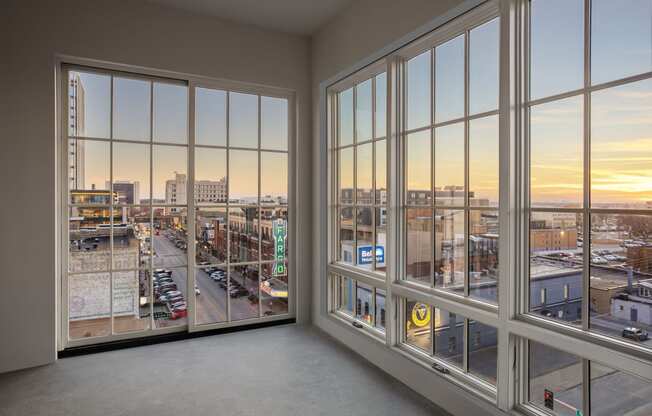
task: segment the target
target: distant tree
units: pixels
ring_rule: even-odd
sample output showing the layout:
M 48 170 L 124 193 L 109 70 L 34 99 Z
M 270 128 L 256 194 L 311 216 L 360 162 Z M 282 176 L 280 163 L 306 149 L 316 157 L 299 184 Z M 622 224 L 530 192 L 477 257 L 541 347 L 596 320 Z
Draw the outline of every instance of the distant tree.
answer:
M 652 216 L 640 215 L 623 215 L 618 217 L 618 225 L 623 228 L 629 230 L 631 237 L 646 240 L 652 236 Z

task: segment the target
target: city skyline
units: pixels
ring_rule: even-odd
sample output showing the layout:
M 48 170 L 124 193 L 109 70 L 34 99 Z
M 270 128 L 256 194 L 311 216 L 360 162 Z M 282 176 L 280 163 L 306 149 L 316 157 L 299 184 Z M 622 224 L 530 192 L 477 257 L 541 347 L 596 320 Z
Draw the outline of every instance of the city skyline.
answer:
M 140 182 L 141 201 L 150 198 L 150 158 L 152 165 L 152 199 L 165 199 L 166 180 L 174 179 L 176 173 L 187 174 L 188 157 L 187 146 L 168 145 L 159 143 L 187 144 L 187 87 L 171 84 L 154 83 L 152 89 L 154 107 L 152 125 L 155 144 L 150 145 L 148 123 L 150 111 L 149 103 L 150 85 L 146 81 L 114 77 L 113 137 L 117 140 L 131 140 L 129 142 L 74 139 L 83 153 L 76 170 L 82 178 L 76 180 L 86 188 L 105 189 L 111 175 L 110 159 L 113 159 L 113 182 Z M 253 150 L 229 150 L 229 175 L 226 171 L 228 150 L 221 148 L 201 147 L 200 144 L 223 146 L 221 126 L 226 126 L 226 92 L 202 89 L 204 93 L 198 94 L 198 105 L 202 109 L 197 115 L 197 146 L 195 150 L 195 181 L 218 181 L 222 178 L 229 177 L 230 199 L 253 198 L 258 195 L 258 159 L 257 140 L 248 140 L 249 136 L 257 134 L 257 120 L 253 124 L 248 116 L 257 116 L 258 99 L 255 95 L 236 93 L 230 95 L 231 118 L 229 128 L 232 146 L 251 147 Z M 287 199 L 288 155 L 278 150 L 287 151 L 287 100 L 273 97 L 261 97 L 261 140 L 263 148 L 276 151 L 260 152 L 261 196 L 280 196 Z M 74 72 L 70 74 L 85 92 L 81 107 L 70 108 L 83 118 L 70 133 L 80 137 L 107 139 L 111 136 L 111 79 L 108 75 Z

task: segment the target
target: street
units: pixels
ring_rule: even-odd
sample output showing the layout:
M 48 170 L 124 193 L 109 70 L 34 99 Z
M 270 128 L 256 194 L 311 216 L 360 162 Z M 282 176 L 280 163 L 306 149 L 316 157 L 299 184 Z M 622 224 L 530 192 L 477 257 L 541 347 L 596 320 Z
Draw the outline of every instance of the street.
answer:
M 234 321 L 259 317 L 259 307 L 257 298 L 259 294 L 258 279 L 246 278 L 239 266 L 231 267 L 230 282 L 236 282 L 256 296 L 251 302 L 247 295 L 235 298 L 229 298 L 225 289 L 221 288 L 218 283 L 212 280 L 206 271 L 196 268 L 195 282 L 200 293 L 196 298 L 196 324 L 205 324 L 223 322 L 227 322 L 227 302 L 230 301 L 231 315 L 231 320 Z M 172 278 L 187 301 L 188 297 L 187 288 L 187 252 L 179 248 L 162 233 L 153 237 L 154 247 L 154 269 L 167 269 L 172 270 Z M 186 318 L 176 320 L 156 320 L 157 327 L 165 327 L 186 324 Z M 273 307 L 272 314 L 284 313 L 283 308 Z M 266 299 L 265 295 L 262 302 L 267 305 Z M 279 302 L 272 302 L 274 306 Z

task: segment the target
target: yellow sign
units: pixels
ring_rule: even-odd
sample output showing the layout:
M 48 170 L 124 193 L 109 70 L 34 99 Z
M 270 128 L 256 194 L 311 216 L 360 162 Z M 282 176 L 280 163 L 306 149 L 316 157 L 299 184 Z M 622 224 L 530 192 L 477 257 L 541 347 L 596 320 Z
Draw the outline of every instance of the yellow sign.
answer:
M 412 321 L 417 327 L 422 327 L 426 326 L 430 323 L 431 317 L 431 309 L 426 305 L 422 303 L 415 303 L 414 307 L 413 307 L 411 315 Z

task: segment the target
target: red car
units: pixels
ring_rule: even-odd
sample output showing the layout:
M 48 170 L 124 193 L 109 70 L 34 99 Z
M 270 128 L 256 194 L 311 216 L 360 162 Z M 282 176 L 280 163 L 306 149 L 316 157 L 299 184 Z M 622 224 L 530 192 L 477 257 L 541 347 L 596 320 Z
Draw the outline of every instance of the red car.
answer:
M 170 319 L 174 320 L 183 318 L 187 317 L 187 310 L 185 306 L 183 307 L 173 308 L 171 311 Z

